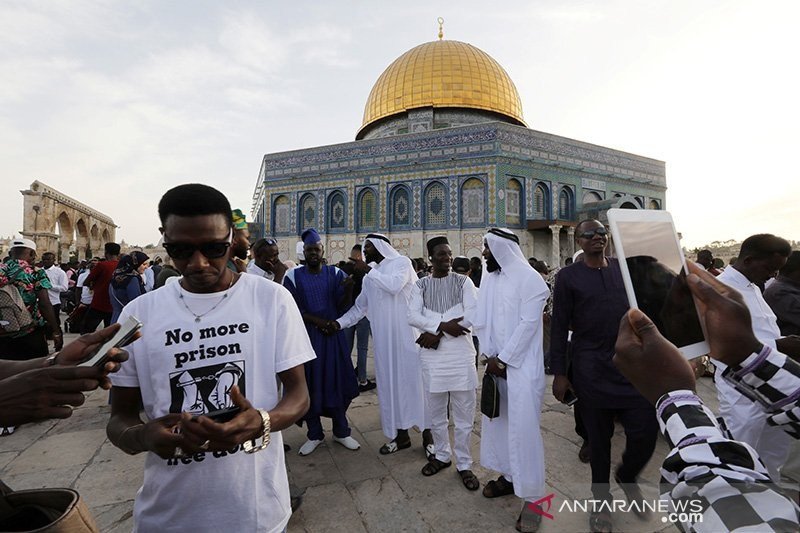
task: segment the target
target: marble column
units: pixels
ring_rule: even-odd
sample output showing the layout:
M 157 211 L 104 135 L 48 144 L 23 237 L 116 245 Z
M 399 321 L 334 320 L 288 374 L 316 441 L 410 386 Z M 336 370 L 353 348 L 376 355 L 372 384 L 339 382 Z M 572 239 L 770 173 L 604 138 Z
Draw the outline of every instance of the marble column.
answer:
M 574 255 L 576 250 L 575 245 L 575 227 L 571 226 L 567 228 L 568 243 L 567 246 L 567 250 L 570 256 Z
M 552 233 L 551 254 L 551 259 L 550 266 L 553 268 L 560 266 L 561 262 L 560 255 L 560 231 L 562 226 L 557 224 L 548 226 Z

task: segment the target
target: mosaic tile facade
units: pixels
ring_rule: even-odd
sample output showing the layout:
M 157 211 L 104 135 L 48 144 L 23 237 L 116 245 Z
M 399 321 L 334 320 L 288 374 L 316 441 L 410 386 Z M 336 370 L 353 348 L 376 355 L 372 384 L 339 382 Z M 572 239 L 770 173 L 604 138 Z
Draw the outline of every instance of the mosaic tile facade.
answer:
M 335 238 L 348 249 L 370 231 L 379 231 L 402 243 L 410 256 L 425 256 L 424 243 L 425 235 L 446 233 L 456 245 L 453 252 L 477 256 L 486 226 L 509 225 L 520 235 L 526 255 L 553 242 L 549 229 L 526 230 L 529 223 L 556 219 L 575 222 L 587 192 L 619 191 L 647 208 L 664 208 L 664 166 L 661 162 L 502 123 L 494 122 L 315 148 L 265 156 L 254 198 L 254 219 L 263 225 L 265 235 L 275 235 L 291 255 L 300 227 L 313 222 L 330 246 Z

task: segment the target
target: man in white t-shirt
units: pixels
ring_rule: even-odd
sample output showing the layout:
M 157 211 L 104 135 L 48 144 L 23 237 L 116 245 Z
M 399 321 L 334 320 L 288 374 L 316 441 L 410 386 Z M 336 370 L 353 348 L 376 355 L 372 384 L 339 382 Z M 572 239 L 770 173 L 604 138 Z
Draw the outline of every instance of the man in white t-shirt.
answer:
M 80 273 L 77 280 L 76 287 L 79 294 L 79 303 L 87 306 L 91 304 L 93 293 L 91 288 L 84 283 L 94 265 L 100 260 L 97 258 L 93 258 L 89 263 L 86 270 Z
M 56 317 L 56 321 L 60 326 L 61 322 L 60 316 L 61 300 L 61 293 L 67 291 L 69 287 L 69 281 L 67 275 L 55 262 L 55 254 L 51 252 L 47 252 L 42 255 L 42 265 L 51 284 L 51 288 L 47 290 L 49 299 Z
M 134 504 L 134 531 L 284 531 L 291 514 L 281 430 L 296 422 L 309 407 L 303 364 L 315 357 L 297 306 L 286 289 L 265 279 L 233 272 L 225 266 L 229 258 L 232 230 L 229 201 L 218 191 L 205 185 L 189 184 L 173 188 L 162 197 L 159 206 L 164 246 L 183 276 L 179 281 L 137 298 L 124 308 L 119 322 L 133 315 L 143 323 L 142 337 L 127 348 L 131 357 L 112 381 L 112 413 L 107 430 L 111 442 L 128 453 L 150 452 L 145 463 L 144 481 Z M 234 406 L 241 410 L 228 421 L 215 422 L 205 414 Z M 139 402 L 143 403 L 148 422 L 139 419 Z M 283 395 L 279 394 L 277 376 L 283 385 Z

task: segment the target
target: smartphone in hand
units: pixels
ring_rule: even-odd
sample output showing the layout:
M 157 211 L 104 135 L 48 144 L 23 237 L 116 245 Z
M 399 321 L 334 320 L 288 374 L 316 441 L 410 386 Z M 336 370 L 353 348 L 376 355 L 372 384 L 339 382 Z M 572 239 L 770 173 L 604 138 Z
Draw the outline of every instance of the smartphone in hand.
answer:
M 213 411 L 200 415 L 194 416 L 192 420 L 196 420 L 200 416 L 205 416 L 212 419 L 216 422 L 221 423 L 227 422 L 231 420 L 241 411 L 240 407 L 236 406 L 232 406 L 230 407 L 224 408 Z
M 108 360 L 107 352 L 113 348 L 118 348 L 125 345 L 130 341 L 143 325 L 136 317 L 131 315 L 121 326 L 117 332 L 113 337 L 98 348 L 86 359 L 76 366 L 85 367 L 102 366 Z

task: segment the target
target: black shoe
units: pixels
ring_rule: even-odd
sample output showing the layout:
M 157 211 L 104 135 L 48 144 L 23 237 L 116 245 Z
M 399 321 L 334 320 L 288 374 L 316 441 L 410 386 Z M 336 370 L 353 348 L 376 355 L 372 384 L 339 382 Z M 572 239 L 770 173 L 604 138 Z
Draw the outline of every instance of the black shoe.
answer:
M 358 387 L 360 392 L 364 392 L 375 389 L 377 387 L 376 386 L 375 382 L 368 380 L 364 381 L 366 382 L 361 383 L 360 382 Z

